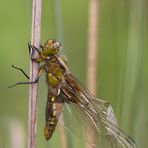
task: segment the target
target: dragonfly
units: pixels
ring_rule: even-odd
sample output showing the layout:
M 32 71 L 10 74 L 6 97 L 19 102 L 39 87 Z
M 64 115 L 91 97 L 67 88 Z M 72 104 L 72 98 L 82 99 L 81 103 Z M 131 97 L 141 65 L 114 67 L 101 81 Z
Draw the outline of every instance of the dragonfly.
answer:
M 49 140 L 52 136 L 56 128 L 58 122 L 60 122 L 67 130 L 76 135 L 81 137 L 82 135 L 84 136 L 91 137 L 92 131 L 95 136 L 95 142 L 91 143 L 94 147 L 101 148 L 136 148 L 136 145 L 133 139 L 130 137 L 123 131 L 119 128 L 112 108 L 110 103 L 106 101 L 97 98 L 73 75 L 69 69 L 67 62 L 60 53 L 61 48 L 61 44 L 57 41 L 52 39 L 48 39 L 43 46 L 41 44 L 39 49 L 34 46 L 35 45 L 28 44 L 29 50 L 35 51 L 39 54 L 38 58 L 34 58 L 31 54 L 31 60 L 41 64 L 35 81 L 31 82 L 19 82 L 9 87 L 13 87 L 22 84 L 29 84 L 38 83 L 40 77 L 43 71 L 45 72 L 46 76 L 46 82 L 48 85 L 48 92 L 45 110 L 45 122 L 44 135 L 46 140 Z M 12 67 L 20 71 L 29 79 L 26 73 L 20 68 L 16 67 L 12 65 Z M 89 126 L 93 130 L 88 130 Z M 64 118 L 64 122 L 62 122 L 62 117 Z

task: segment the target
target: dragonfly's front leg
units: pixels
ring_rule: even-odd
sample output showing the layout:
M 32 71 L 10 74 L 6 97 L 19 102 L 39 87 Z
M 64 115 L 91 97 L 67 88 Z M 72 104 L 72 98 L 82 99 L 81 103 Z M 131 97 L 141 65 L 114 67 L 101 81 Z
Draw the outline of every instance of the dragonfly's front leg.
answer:
M 38 74 L 35 80 L 31 82 L 19 82 L 13 85 L 9 86 L 9 88 L 13 87 L 17 85 L 26 84 L 32 84 L 37 83 L 44 69 L 44 65 L 42 65 L 39 70 Z M 24 72 L 22 69 L 16 68 L 17 69 Z
M 41 55 L 41 51 L 36 47 L 35 46 L 30 44 L 31 43 L 28 43 L 29 53 L 32 53 L 30 52 L 35 50 L 35 52 L 36 50 L 38 54 Z M 40 47 L 42 48 L 41 44 Z M 31 49 L 32 49 L 33 50 L 31 50 Z
M 48 58 L 44 56 L 42 52 L 36 47 L 35 46 L 28 43 L 28 45 L 29 51 L 30 53 L 32 48 L 31 60 L 37 62 L 38 63 L 42 62 L 47 59 L 48 59 Z M 34 51 L 36 51 L 38 53 L 39 57 L 37 58 L 33 58 L 32 56 Z M 40 47 L 41 48 L 43 49 L 43 47 L 41 44 Z

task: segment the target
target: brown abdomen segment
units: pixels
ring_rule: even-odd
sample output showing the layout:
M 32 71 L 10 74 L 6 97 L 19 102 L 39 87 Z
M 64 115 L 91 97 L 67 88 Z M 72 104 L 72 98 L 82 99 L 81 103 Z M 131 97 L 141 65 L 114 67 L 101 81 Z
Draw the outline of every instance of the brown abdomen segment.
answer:
M 45 139 L 48 140 L 52 137 L 53 133 L 55 130 L 58 120 L 62 110 L 62 102 L 58 100 L 58 98 L 50 94 L 48 94 L 48 98 L 46 104 L 46 120 L 44 132 Z M 50 93 L 49 91 L 48 93 Z

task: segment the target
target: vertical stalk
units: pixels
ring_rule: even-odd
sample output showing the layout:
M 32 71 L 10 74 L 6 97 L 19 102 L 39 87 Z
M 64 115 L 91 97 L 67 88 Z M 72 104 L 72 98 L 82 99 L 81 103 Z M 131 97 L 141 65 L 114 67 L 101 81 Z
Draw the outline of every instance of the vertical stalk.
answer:
M 90 0 L 89 7 L 89 14 L 88 25 L 89 23 L 88 30 L 88 60 L 87 77 L 88 83 L 87 85 L 89 90 L 95 95 L 96 95 L 96 62 L 97 56 L 96 58 L 97 52 L 97 43 L 98 21 L 98 0 Z M 88 143 L 96 143 L 95 142 L 95 136 L 92 131 L 91 127 L 89 127 L 89 130 L 92 132 L 88 132 L 93 134 L 88 137 Z M 92 145 L 87 144 L 87 148 L 92 148 Z
M 136 97 L 139 101 L 139 97 L 137 97 L 137 94 L 139 95 L 141 86 L 140 88 L 141 83 L 139 83 L 139 80 L 141 72 L 143 56 L 144 42 L 144 1 L 139 0 L 135 0 L 130 2 L 129 20 L 128 33 L 128 39 L 125 63 L 124 75 L 123 80 L 123 91 L 121 95 L 122 100 L 121 100 L 120 104 L 121 114 L 121 122 L 124 128 L 129 130 L 130 132 L 135 129 L 133 129 L 134 115 L 138 113 L 138 109 L 135 107 L 136 103 L 138 104 L 138 108 L 143 107 L 142 105 L 142 101 L 139 102 L 138 103 L 136 99 Z M 134 124 L 137 124 L 136 120 Z M 125 120 L 125 116 L 126 118 L 126 123 Z
M 35 148 L 36 129 L 37 119 L 37 97 L 38 89 L 38 85 L 37 83 L 29 86 L 29 106 L 28 129 L 28 148 Z M 32 29 L 31 40 L 31 44 L 37 47 L 37 48 L 39 47 L 40 39 L 40 32 L 41 14 L 41 1 L 43 0 L 33 0 L 32 9 Z M 39 68 L 39 64 L 36 63 L 30 60 L 30 81 L 34 81 L 37 76 Z M 37 53 L 35 52 L 33 52 L 35 54 L 31 55 L 35 58 L 37 57 Z M 31 52 L 32 54 L 32 51 L 30 51 Z
M 59 129 L 60 127 L 60 134 L 61 144 L 61 148 L 67 148 L 67 141 L 65 133 L 65 131 L 64 126 L 63 128 L 60 124 Z M 63 116 L 62 119 L 63 121 L 62 122 L 64 123 Z

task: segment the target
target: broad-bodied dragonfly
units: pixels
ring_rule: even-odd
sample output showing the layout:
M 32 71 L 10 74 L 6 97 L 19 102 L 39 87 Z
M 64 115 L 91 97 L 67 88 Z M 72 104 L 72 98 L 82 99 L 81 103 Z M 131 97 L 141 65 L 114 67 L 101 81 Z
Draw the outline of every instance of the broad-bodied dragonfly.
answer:
M 91 94 L 87 88 L 72 75 L 67 65 L 67 63 L 64 59 L 59 53 L 61 48 L 61 44 L 55 40 L 47 40 L 44 45 L 45 46 L 40 46 L 41 50 L 30 44 L 29 44 L 29 49 L 33 51 L 37 51 L 39 57 L 35 59 L 36 58 L 30 58 L 34 61 L 40 63 L 44 63 L 40 67 L 36 80 L 32 82 L 21 82 L 14 85 L 10 86 L 11 87 L 21 84 L 30 84 L 37 83 L 39 79 L 42 72 L 45 71 L 46 75 L 46 81 L 48 85 L 48 93 L 46 105 L 46 110 L 45 114 L 46 118 L 44 133 L 45 139 L 49 140 L 52 136 L 57 124 L 57 122 L 61 120 L 62 113 L 65 120 L 64 127 L 73 133 L 79 136 L 83 135 L 87 136 L 91 136 L 90 129 L 88 133 L 88 127 L 90 127 L 95 135 L 95 143 L 90 143 L 99 148 L 135 148 L 136 146 L 134 141 L 125 133 L 118 127 L 112 108 L 109 102 L 104 101 L 96 98 Z M 28 78 L 29 78 L 22 69 L 12 66 L 15 68 L 22 71 L 26 76 Z

